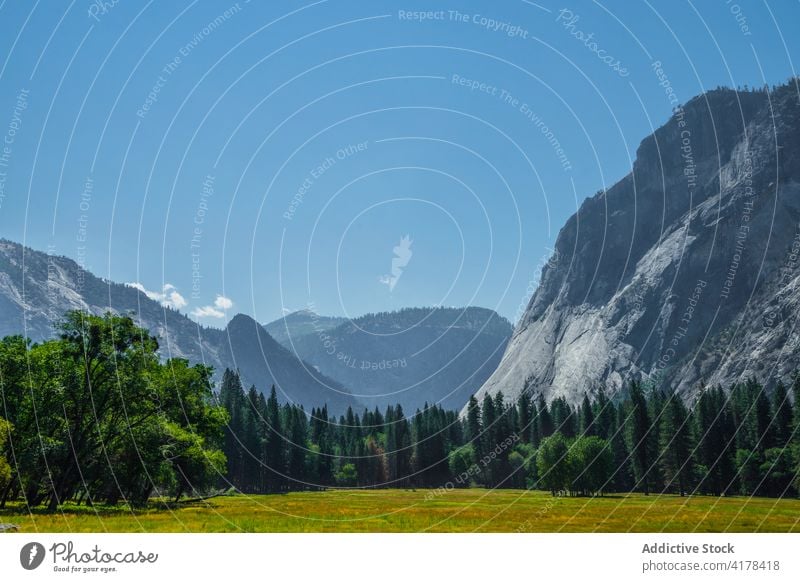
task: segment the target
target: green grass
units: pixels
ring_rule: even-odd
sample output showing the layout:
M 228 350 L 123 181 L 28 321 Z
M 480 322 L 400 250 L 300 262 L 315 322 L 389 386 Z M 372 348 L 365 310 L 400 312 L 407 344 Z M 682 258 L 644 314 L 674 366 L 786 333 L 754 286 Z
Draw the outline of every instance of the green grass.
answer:
M 122 506 L 93 508 L 68 504 L 52 514 L 38 508 L 30 512 L 23 506 L 14 503 L 0 512 L 0 523 L 16 523 L 22 532 L 423 532 L 660 532 L 800 532 L 800 500 L 771 498 L 646 496 L 636 494 L 589 498 L 554 497 L 538 491 L 468 489 L 438 492 L 423 490 L 353 490 L 249 496 L 233 495 L 180 505 L 175 509 L 152 508 L 135 510 Z

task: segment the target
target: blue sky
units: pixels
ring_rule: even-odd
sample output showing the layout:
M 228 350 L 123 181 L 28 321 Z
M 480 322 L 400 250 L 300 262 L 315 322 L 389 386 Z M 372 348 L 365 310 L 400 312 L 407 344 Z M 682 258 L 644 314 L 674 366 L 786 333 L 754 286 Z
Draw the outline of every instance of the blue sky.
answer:
M 351 316 L 409 306 L 486 306 L 516 320 L 561 227 L 583 199 L 627 174 L 640 141 L 668 119 L 672 105 L 652 66 L 658 60 L 680 102 L 713 87 L 776 84 L 786 80 L 800 63 L 797 2 L 539 2 L 343 2 L 76 2 L 3 2 L 0 7 L 0 132 L 11 140 L 0 184 L 0 236 L 77 259 L 99 276 L 139 285 L 209 325 L 221 325 L 238 311 L 268 322 L 286 311 L 312 306 L 319 313 Z

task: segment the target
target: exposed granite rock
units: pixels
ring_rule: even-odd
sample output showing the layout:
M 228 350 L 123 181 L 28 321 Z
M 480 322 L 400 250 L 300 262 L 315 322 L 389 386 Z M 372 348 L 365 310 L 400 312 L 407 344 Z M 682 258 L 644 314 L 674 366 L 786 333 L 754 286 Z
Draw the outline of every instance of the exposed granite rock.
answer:
M 476 395 L 500 392 L 514 398 L 526 387 L 550 399 L 559 395 L 577 403 L 585 392 L 603 384 L 615 392 L 632 379 L 649 379 L 674 388 L 689 398 L 700 382 L 729 385 L 751 375 L 768 382 L 785 378 L 800 364 L 797 319 L 800 296 L 800 106 L 797 86 L 793 82 L 770 92 L 715 90 L 692 100 L 639 146 L 632 172 L 609 189 L 586 200 L 560 231 L 552 260 L 543 269 L 541 283 L 519 323 L 500 364 Z

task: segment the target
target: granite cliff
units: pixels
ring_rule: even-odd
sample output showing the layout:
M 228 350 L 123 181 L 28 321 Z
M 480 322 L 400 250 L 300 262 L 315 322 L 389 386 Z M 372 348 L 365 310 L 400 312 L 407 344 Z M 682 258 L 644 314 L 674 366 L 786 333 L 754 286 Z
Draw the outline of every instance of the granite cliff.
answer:
M 614 393 L 632 379 L 644 379 L 675 389 L 689 399 L 701 381 L 728 386 L 750 375 L 769 382 L 787 377 L 799 365 L 800 343 L 797 326 L 800 288 L 800 104 L 796 82 L 767 91 L 714 90 L 691 100 L 640 145 L 631 172 L 607 190 L 587 199 L 560 230 L 551 260 L 543 269 L 540 284 L 517 325 L 501 363 L 476 396 L 501 392 L 513 398 L 526 388 L 549 399 L 562 395 L 575 404 L 588 391 L 604 385 Z

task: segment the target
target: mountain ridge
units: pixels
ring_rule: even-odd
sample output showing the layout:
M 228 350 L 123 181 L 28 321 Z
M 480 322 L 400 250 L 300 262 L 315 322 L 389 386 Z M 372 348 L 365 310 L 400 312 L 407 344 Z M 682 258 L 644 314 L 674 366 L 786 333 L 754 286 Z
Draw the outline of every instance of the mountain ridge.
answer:
M 447 409 L 458 410 L 489 375 L 499 361 L 512 330 L 510 322 L 492 310 L 480 307 L 453 308 L 441 307 L 415 307 L 363 315 L 332 327 L 319 327 L 311 332 L 287 338 L 285 346 L 326 375 L 338 379 L 371 407 L 399 403 L 407 410 L 421 409 L 426 404 L 440 404 Z

